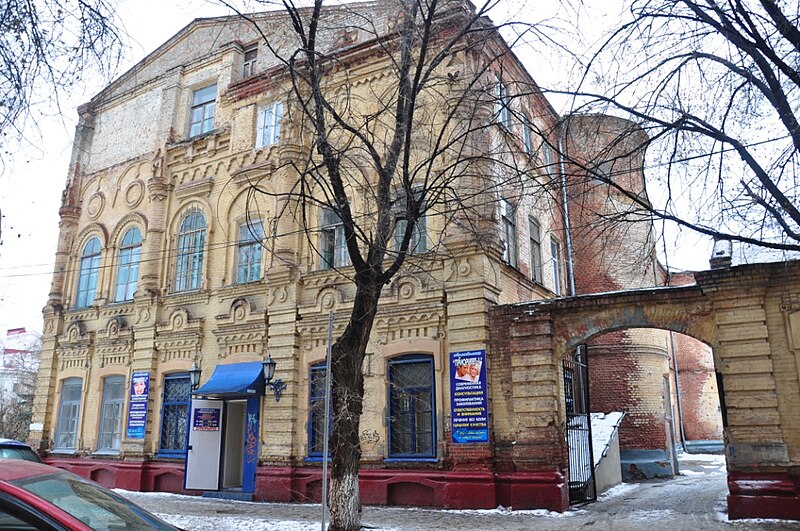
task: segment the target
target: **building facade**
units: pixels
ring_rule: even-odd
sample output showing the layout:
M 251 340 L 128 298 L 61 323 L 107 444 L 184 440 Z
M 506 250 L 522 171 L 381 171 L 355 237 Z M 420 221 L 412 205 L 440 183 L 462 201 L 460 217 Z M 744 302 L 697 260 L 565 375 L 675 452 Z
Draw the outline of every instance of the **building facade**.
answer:
M 333 337 L 346 327 L 355 294 L 340 220 L 321 203 L 299 208 L 287 193 L 298 183 L 294 170 L 310 160 L 313 146 L 296 109 L 284 63 L 273 52 L 292 49 L 286 14 L 270 13 L 254 17 L 261 31 L 239 17 L 197 19 L 79 109 L 80 119 L 60 215 L 60 235 L 50 296 L 44 311 L 43 357 L 38 379 L 31 440 L 54 463 L 111 486 L 136 490 L 181 492 L 198 480 L 199 490 L 240 492 L 260 500 L 301 501 L 319 499 L 325 412 L 323 398 L 329 314 L 333 314 Z M 385 286 L 364 367 L 365 408 L 361 422 L 362 499 L 365 503 L 473 507 L 565 507 L 563 470 L 536 473 L 538 464 L 503 457 L 510 449 L 495 444 L 492 433 L 516 421 L 491 406 L 495 390 L 485 388 L 495 361 L 489 341 L 489 307 L 569 294 L 568 241 L 561 201 L 561 167 L 555 156 L 557 115 L 499 36 L 491 38 L 485 51 L 452 59 L 448 80 L 473 72 L 493 99 L 482 107 L 492 132 L 481 136 L 477 145 L 508 146 L 485 174 L 453 180 L 464 191 L 514 165 L 526 179 L 496 185 L 490 194 L 472 194 L 474 208 L 458 223 L 434 208 L 419 222 L 409 266 Z M 388 59 L 380 54 L 380 38 L 357 25 L 362 13 L 371 13 L 379 36 L 390 31 L 394 13 L 389 7 L 370 3 L 330 10 L 326 47 L 347 65 L 349 100 L 373 110 L 386 90 Z M 476 392 L 485 400 L 474 418 L 476 429 L 455 433 L 453 398 L 466 359 L 471 359 Z M 197 478 L 183 470 L 187 458 L 201 461 L 191 436 L 216 437 L 218 468 Z M 260 373 L 267 352 L 277 364 L 274 379 L 284 382 L 279 394 Z M 352 207 L 367 212 L 369 200 L 353 188 Z M 200 386 L 194 393 L 189 371 L 196 365 L 202 370 Z M 266 191 L 254 200 L 253 189 Z

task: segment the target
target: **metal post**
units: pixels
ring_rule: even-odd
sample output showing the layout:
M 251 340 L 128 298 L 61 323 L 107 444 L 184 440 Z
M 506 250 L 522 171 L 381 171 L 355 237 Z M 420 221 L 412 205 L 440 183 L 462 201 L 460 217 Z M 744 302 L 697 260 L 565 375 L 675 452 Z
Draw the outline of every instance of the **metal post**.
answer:
M 326 367 L 325 398 L 324 405 L 325 409 L 324 418 L 323 451 L 323 460 L 321 504 L 322 506 L 321 530 L 326 531 L 328 468 L 329 446 L 330 414 L 331 378 L 332 371 L 331 366 L 332 340 L 333 316 L 333 312 L 329 312 L 328 323 L 328 340 L 326 358 Z

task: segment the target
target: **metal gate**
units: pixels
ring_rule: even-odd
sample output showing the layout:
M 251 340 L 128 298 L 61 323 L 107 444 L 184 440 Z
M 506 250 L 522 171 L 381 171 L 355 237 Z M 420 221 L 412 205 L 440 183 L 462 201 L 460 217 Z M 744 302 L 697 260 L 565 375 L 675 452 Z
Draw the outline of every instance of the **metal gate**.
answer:
M 563 360 L 563 370 L 566 412 L 566 436 L 568 447 L 569 475 L 568 479 L 570 503 L 575 504 L 593 502 L 597 499 L 594 472 L 589 404 L 588 369 L 585 345 L 581 345 L 575 351 L 572 358 Z

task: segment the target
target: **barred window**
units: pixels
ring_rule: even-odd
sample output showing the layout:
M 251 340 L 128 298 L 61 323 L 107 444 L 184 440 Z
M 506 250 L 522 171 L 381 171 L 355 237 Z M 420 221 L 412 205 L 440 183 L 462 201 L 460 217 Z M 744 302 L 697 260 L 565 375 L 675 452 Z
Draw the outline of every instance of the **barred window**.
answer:
M 398 458 L 432 458 L 436 456 L 436 450 L 433 365 L 432 357 L 423 355 L 410 355 L 391 360 L 388 367 L 389 385 L 389 457 Z
M 161 419 L 160 448 L 159 453 L 163 455 L 184 455 L 186 450 L 186 443 L 191 386 L 190 377 L 186 374 L 167 375 L 164 380 Z

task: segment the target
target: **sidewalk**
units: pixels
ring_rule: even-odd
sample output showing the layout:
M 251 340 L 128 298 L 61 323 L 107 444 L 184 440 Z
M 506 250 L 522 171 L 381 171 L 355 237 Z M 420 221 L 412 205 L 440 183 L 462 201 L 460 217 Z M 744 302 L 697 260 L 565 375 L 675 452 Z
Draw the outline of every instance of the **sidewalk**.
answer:
M 683 454 L 680 459 L 682 474 L 673 480 L 619 485 L 601 496 L 596 503 L 562 513 L 555 513 L 544 510 L 513 511 L 503 508 L 488 510 L 438 510 L 386 507 L 364 507 L 362 522 L 364 528 L 385 530 L 440 530 L 445 531 L 490 530 L 572 530 L 581 527 L 597 530 L 624 530 L 661 529 L 673 531 L 686 530 L 800 530 L 800 522 L 769 520 L 741 520 L 729 522 L 725 513 L 725 499 L 727 491 L 724 456 Z M 249 503 L 169 494 L 120 491 L 124 495 L 173 524 L 188 530 L 209 531 L 244 530 L 265 531 L 320 531 L 320 504 Z

